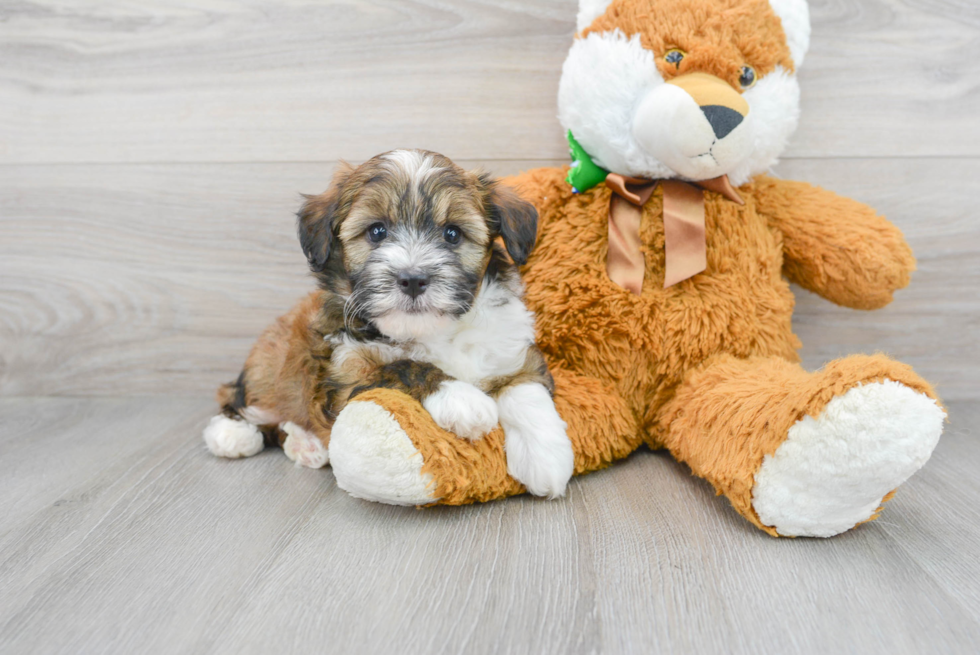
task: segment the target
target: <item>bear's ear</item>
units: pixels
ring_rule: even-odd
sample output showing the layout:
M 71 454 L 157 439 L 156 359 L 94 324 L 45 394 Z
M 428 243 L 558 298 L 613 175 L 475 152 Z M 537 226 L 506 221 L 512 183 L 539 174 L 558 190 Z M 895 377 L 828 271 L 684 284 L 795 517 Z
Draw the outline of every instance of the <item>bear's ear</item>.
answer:
M 508 253 L 513 261 L 519 265 L 525 264 L 536 242 L 537 235 L 538 213 L 533 205 L 519 197 L 517 193 L 510 188 L 502 186 L 489 174 L 481 173 L 477 178 L 486 191 L 486 209 L 488 223 L 492 236 L 499 235 L 503 240 Z
M 590 26 L 595 19 L 603 14 L 612 2 L 612 0 L 579 0 L 579 8 L 577 16 L 576 31 L 579 32 Z
M 771 8 L 780 19 L 787 39 L 787 43 L 796 69 L 801 66 L 809 46 L 811 27 L 807 0 L 769 0 Z
M 329 188 L 322 194 L 314 196 L 305 196 L 305 201 L 298 214 L 298 234 L 303 251 L 307 258 L 312 271 L 320 273 L 324 270 L 329 259 L 335 230 L 339 222 L 339 211 L 344 188 L 354 169 L 344 161 L 340 163 Z

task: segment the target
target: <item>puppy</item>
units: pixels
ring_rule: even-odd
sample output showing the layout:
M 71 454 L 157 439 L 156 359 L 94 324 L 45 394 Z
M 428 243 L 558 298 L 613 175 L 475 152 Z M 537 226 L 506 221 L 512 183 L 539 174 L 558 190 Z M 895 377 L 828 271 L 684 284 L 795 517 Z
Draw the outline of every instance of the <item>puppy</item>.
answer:
M 522 302 L 523 287 L 515 264 L 525 263 L 536 238 L 536 210 L 485 174 L 465 172 L 440 154 L 414 150 L 396 150 L 376 157 L 356 168 L 342 163 L 326 193 L 308 198 L 299 214 L 299 239 L 320 287 L 267 330 L 256 343 L 237 382 L 222 386 L 217 395 L 223 411 L 205 428 L 204 439 L 213 454 L 226 457 L 252 456 L 267 443 L 280 445 L 297 464 L 315 468 L 327 465 L 330 427 L 351 398 L 368 389 L 382 387 L 400 390 L 420 401 L 439 426 L 465 439 L 479 439 L 500 423 L 504 429 L 508 471 L 534 495 L 560 497 L 573 471 L 573 450 L 552 400 L 553 380 L 534 341 L 534 317 Z

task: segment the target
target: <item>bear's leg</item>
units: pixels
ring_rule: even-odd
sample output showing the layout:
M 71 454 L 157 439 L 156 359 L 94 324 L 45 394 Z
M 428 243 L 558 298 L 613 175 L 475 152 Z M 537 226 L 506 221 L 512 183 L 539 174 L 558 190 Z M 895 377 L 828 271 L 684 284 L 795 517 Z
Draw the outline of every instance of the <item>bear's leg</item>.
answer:
M 812 374 L 783 359 L 719 357 L 690 373 L 659 417 L 664 430 L 663 445 L 726 496 L 740 514 L 773 536 L 833 536 L 874 518 L 895 489 L 926 462 L 939 440 L 945 415 L 930 386 L 905 365 L 880 355 L 849 357 L 834 361 Z
M 491 500 L 524 492 L 523 486 L 508 475 L 503 432 L 499 427 L 481 439 L 473 441 L 460 438 L 439 428 L 419 403 L 401 392 L 385 389 L 375 389 L 356 396 L 343 410 L 332 427 L 329 449 L 329 457 L 338 485 L 356 497 L 392 504 L 413 505 L 442 504 L 457 505 Z M 608 390 L 596 380 L 565 371 L 555 371 L 555 403 L 561 417 L 568 424 L 567 433 L 572 443 L 575 459 L 575 475 L 601 468 L 635 450 L 643 442 L 634 415 L 623 400 Z

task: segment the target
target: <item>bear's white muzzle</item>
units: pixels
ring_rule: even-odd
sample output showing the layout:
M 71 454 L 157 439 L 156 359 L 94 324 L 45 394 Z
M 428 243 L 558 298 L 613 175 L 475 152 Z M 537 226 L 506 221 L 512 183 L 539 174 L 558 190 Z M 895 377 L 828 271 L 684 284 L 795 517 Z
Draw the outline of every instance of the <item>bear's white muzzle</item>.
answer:
M 752 154 L 753 132 L 748 105 L 744 98 L 721 79 L 704 73 L 692 73 L 680 76 L 649 91 L 639 102 L 633 119 L 632 134 L 639 146 L 683 177 L 694 180 L 708 179 L 728 174 Z

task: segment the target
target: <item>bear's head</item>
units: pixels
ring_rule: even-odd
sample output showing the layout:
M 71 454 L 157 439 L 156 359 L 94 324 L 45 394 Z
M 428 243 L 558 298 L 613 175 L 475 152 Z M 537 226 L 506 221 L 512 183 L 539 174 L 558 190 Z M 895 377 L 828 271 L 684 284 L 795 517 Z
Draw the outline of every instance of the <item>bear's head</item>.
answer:
M 609 171 L 632 177 L 699 181 L 726 175 L 736 187 L 774 165 L 798 123 L 800 90 L 795 75 L 808 47 L 810 30 L 807 0 L 580 0 L 576 39 L 565 62 L 559 88 L 559 117 L 563 126 L 597 165 Z

